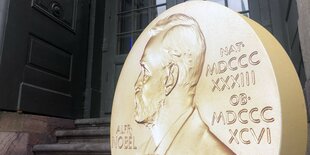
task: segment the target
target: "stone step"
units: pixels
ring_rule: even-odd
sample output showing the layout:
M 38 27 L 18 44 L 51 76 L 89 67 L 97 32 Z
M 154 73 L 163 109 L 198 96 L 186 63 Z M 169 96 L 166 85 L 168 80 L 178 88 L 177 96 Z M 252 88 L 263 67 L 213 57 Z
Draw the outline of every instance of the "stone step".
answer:
M 55 135 L 56 137 L 71 136 L 106 136 L 104 135 L 108 136 L 110 133 L 110 129 L 107 127 L 102 127 L 104 128 L 96 129 L 80 130 L 79 129 L 69 130 L 57 130 L 55 131 Z
M 96 124 L 98 125 L 88 126 L 76 126 L 76 128 L 74 129 L 85 130 L 100 129 L 104 127 L 109 127 L 109 125 L 107 124 Z
M 56 144 L 45 144 L 35 145 L 33 148 L 33 152 L 37 155 L 106 155 L 110 154 L 110 142 L 109 138 L 110 132 L 110 117 L 108 116 L 103 118 L 87 119 L 81 119 L 75 120 L 75 129 L 65 130 L 56 130 L 54 134 L 56 136 L 57 142 Z
M 107 117 L 100 118 L 96 118 L 82 119 L 78 119 L 74 121 L 76 122 L 74 122 L 77 128 L 81 129 L 81 128 L 85 129 L 86 127 L 86 129 L 90 127 L 97 127 L 108 126 L 110 125 L 110 121 L 111 117 L 109 116 L 105 116 Z
M 77 143 L 101 143 L 110 142 L 110 138 L 108 137 L 86 137 L 88 138 L 84 137 L 73 137 L 75 138 L 69 137 L 63 137 L 59 139 L 58 138 L 57 143 L 62 144 Z
M 77 143 L 75 144 L 45 144 L 35 145 L 33 148 L 33 152 L 37 155 L 83 155 L 103 155 L 110 154 L 110 147 L 109 143 Z
M 98 142 L 102 143 L 105 142 L 109 142 L 109 138 L 110 130 L 108 127 L 101 127 L 103 128 L 95 129 L 87 129 L 82 130 L 76 129 L 78 130 L 57 130 L 55 133 L 56 138 L 58 143 L 71 143 L 90 142 Z
M 35 155 L 111 155 L 111 153 L 102 153 L 98 152 L 100 153 L 93 152 L 89 153 L 90 152 L 39 152 L 34 154 Z

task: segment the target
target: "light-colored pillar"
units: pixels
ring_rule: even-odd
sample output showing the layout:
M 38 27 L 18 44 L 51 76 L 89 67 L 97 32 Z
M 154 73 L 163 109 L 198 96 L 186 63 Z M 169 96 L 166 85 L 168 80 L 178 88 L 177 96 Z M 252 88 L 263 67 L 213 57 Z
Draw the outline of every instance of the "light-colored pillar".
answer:
M 309 82 L 310 78 L 310 17 L 309 19 L 310 13 L 310 1 L 308 0 L 297 0 L 298 9 L 299 17 L 298 24 L 301 47 L 303 58 L 304 65 L 306 74 L 307 82 Z
M 308 0 L 296 0 L 297 2 L 299 18 L 298 23 L 299 34 L 301 47 L 304 65 L 307 80 L 304 87 L 305 91 L 304 91 L 308 106 L 308 120 L 309 122 L 310 108 L 310 20 L 309 15 L 310 17 L 310 1 Z M 308 143 L 307 151 L 306 155 L 310 153 L 310 138 L 308 134 Z M 310 133 L 310 125 L 308 122 L 308 133 L 309 135 Z
M 299 16 L 298 23 L 299 34 L 301 47 L 304 65 L 306 76 L 306 80 L 307 78 L 305 85 L 303 86 L 305 90 L 305 95 L 308 105 L 308 113 L 309 115 L 310 101 L 310 17 L 309 19 L 310 13 L 310 1 L 308 0 L 296 0 L 297 2 Z

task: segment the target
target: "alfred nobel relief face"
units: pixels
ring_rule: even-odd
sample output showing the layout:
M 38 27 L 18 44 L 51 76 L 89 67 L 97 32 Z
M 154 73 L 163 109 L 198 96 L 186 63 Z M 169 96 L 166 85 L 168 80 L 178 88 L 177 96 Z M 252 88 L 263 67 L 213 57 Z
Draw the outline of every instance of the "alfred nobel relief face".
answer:
M 184 95 L 192 96 L 195 92 L 195 86 L 201 73 L 205 49 L 204 39 L 197 24 L 194 19 L 181 14 L 177 14 L 159 21 L 155 28 L 154 28 L 149 32 L 152 36 L 148 42 L 143 52 L 140 62 L 141 71 L 135 85 L 135 121 L 138 123 L 148 125 L 153 125 L 158 116 L 159 110 L 163 107 L 166 98 L 170 97 L 171 92 L 181 91 Z M 177 84 L 179 89 L 175 89 Z M 178 98 L 180 96 L 173 96 Z
M 152 124 L 161 106 L 164 102 L 165 96 L 164 85 L 165 85 L 163 81 L 165 81 L 166 76 L 164 67 L 161 66 L 162 59 L 158 51 L 157 53 L 158 48 L 154 48 L 151 46 L 147 46 L 142 57 L 140 61 L 141 71 L 135 85 L 135 119 L 137 123 Z

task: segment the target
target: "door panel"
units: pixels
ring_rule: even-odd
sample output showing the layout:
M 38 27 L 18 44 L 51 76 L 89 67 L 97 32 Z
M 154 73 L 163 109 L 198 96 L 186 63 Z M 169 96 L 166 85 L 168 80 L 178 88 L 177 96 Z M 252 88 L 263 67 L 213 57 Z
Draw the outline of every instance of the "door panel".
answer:
M 35 66 L 35 68 L 40 68 L 38 69 L 43 70 L 51 74 L 57 75 L 64 78 L 65 79 L 69 80 L 71 75 L 72 54 L 52 45 L 51 44 L 33 36 L 30 36 L 30 45 L 28 59 L 28 65 Z
M 21 110 L 27 112 L 37 113 L 42 114 L 53 116 L 55 116 L 55 112 L 58 116 L 70 117 L 68 112 L 72 111 L 72 105 L 68 103 L 72 103 L 72 98 L 70 95 L 61 93 L 62 92 L 55 91 L 34 85 L 33 85 L 26 83 L 22 83 L 20 88 L 19 105 L 18 104 L 19 110 Z
M 0 68 L 0 100 L 5 102 L 0 103 L 0 109 L 11 110 L 16 110 L 31 113 L 64 117 L 81 117 L 83 112 L 83 105 L 85 84 L 87 53 L 88 30 L 89 14 L 89 0 L 11 0 L 10 4 L 8 20 L 5 38 L 4 51 Z
M 33 0 L 32 3 L 32 7 L 43 13 L 47 16 L 49 17 L 56 22 L 72 31 L 75 31 L 76 21 L 76 16 L 77 6 L 78 0 L 43 0 L 45 1 L 39 0 Z
M 33 67 L 29 65 L 26 65 L 24 69 L 24 73 L 23 82 L 26 83 L 31 83 L 31 84 L 45 88 L 48 88 L 52 90 L 61 92 L 65 94 L 70 94 L 71 91 L 70 86 L 70 81 L 69 81 L 66 79 L 61 77 L 54 74 L 50 74 L 50 73 L 42 69 L 38 69 L 37 67 Z

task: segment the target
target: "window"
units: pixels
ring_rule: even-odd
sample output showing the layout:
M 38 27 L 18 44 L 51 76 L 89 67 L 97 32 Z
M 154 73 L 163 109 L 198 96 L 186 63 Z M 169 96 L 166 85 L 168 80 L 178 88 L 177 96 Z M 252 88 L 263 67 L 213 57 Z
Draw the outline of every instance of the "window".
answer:
M 128 54 L 132 46 L 137 38 L 147 25 L 156 17 L 164 11 L 166 10 L 166 0 L 121 0 L 119 1 L 117 17 L 118 18 L 117 39 L 117 54 Z
M 116 54 L 120 55 L 124 54 L 128 54 L 131 48 L 136 40 L 140 34 L 144 29 L 153 19 L 166 10 L 167 4 L 168 1 L 170 2 L 172 0 L 120 0 L 118 2 L 117 20 L 118 24 L 116 37 L 117 39 L 117 52 Z M 248 17 L 250 16 L 249 13 L 248 0 L 209 0 L 211 1 L 219 3 L 227 7 Z M 183 0 L 186 1 L 188 0 Z
M 248 0 L 208 0 L 211 1 L 216 2 L 226 6 L 227 7 L 248 17 L 249 17 L 249 13 Z
M 210 0 L 208 1 L 212 1 L 223 5 L 235 11 L 248 17 L 250 16 L 249 13 L 248 0 Z

